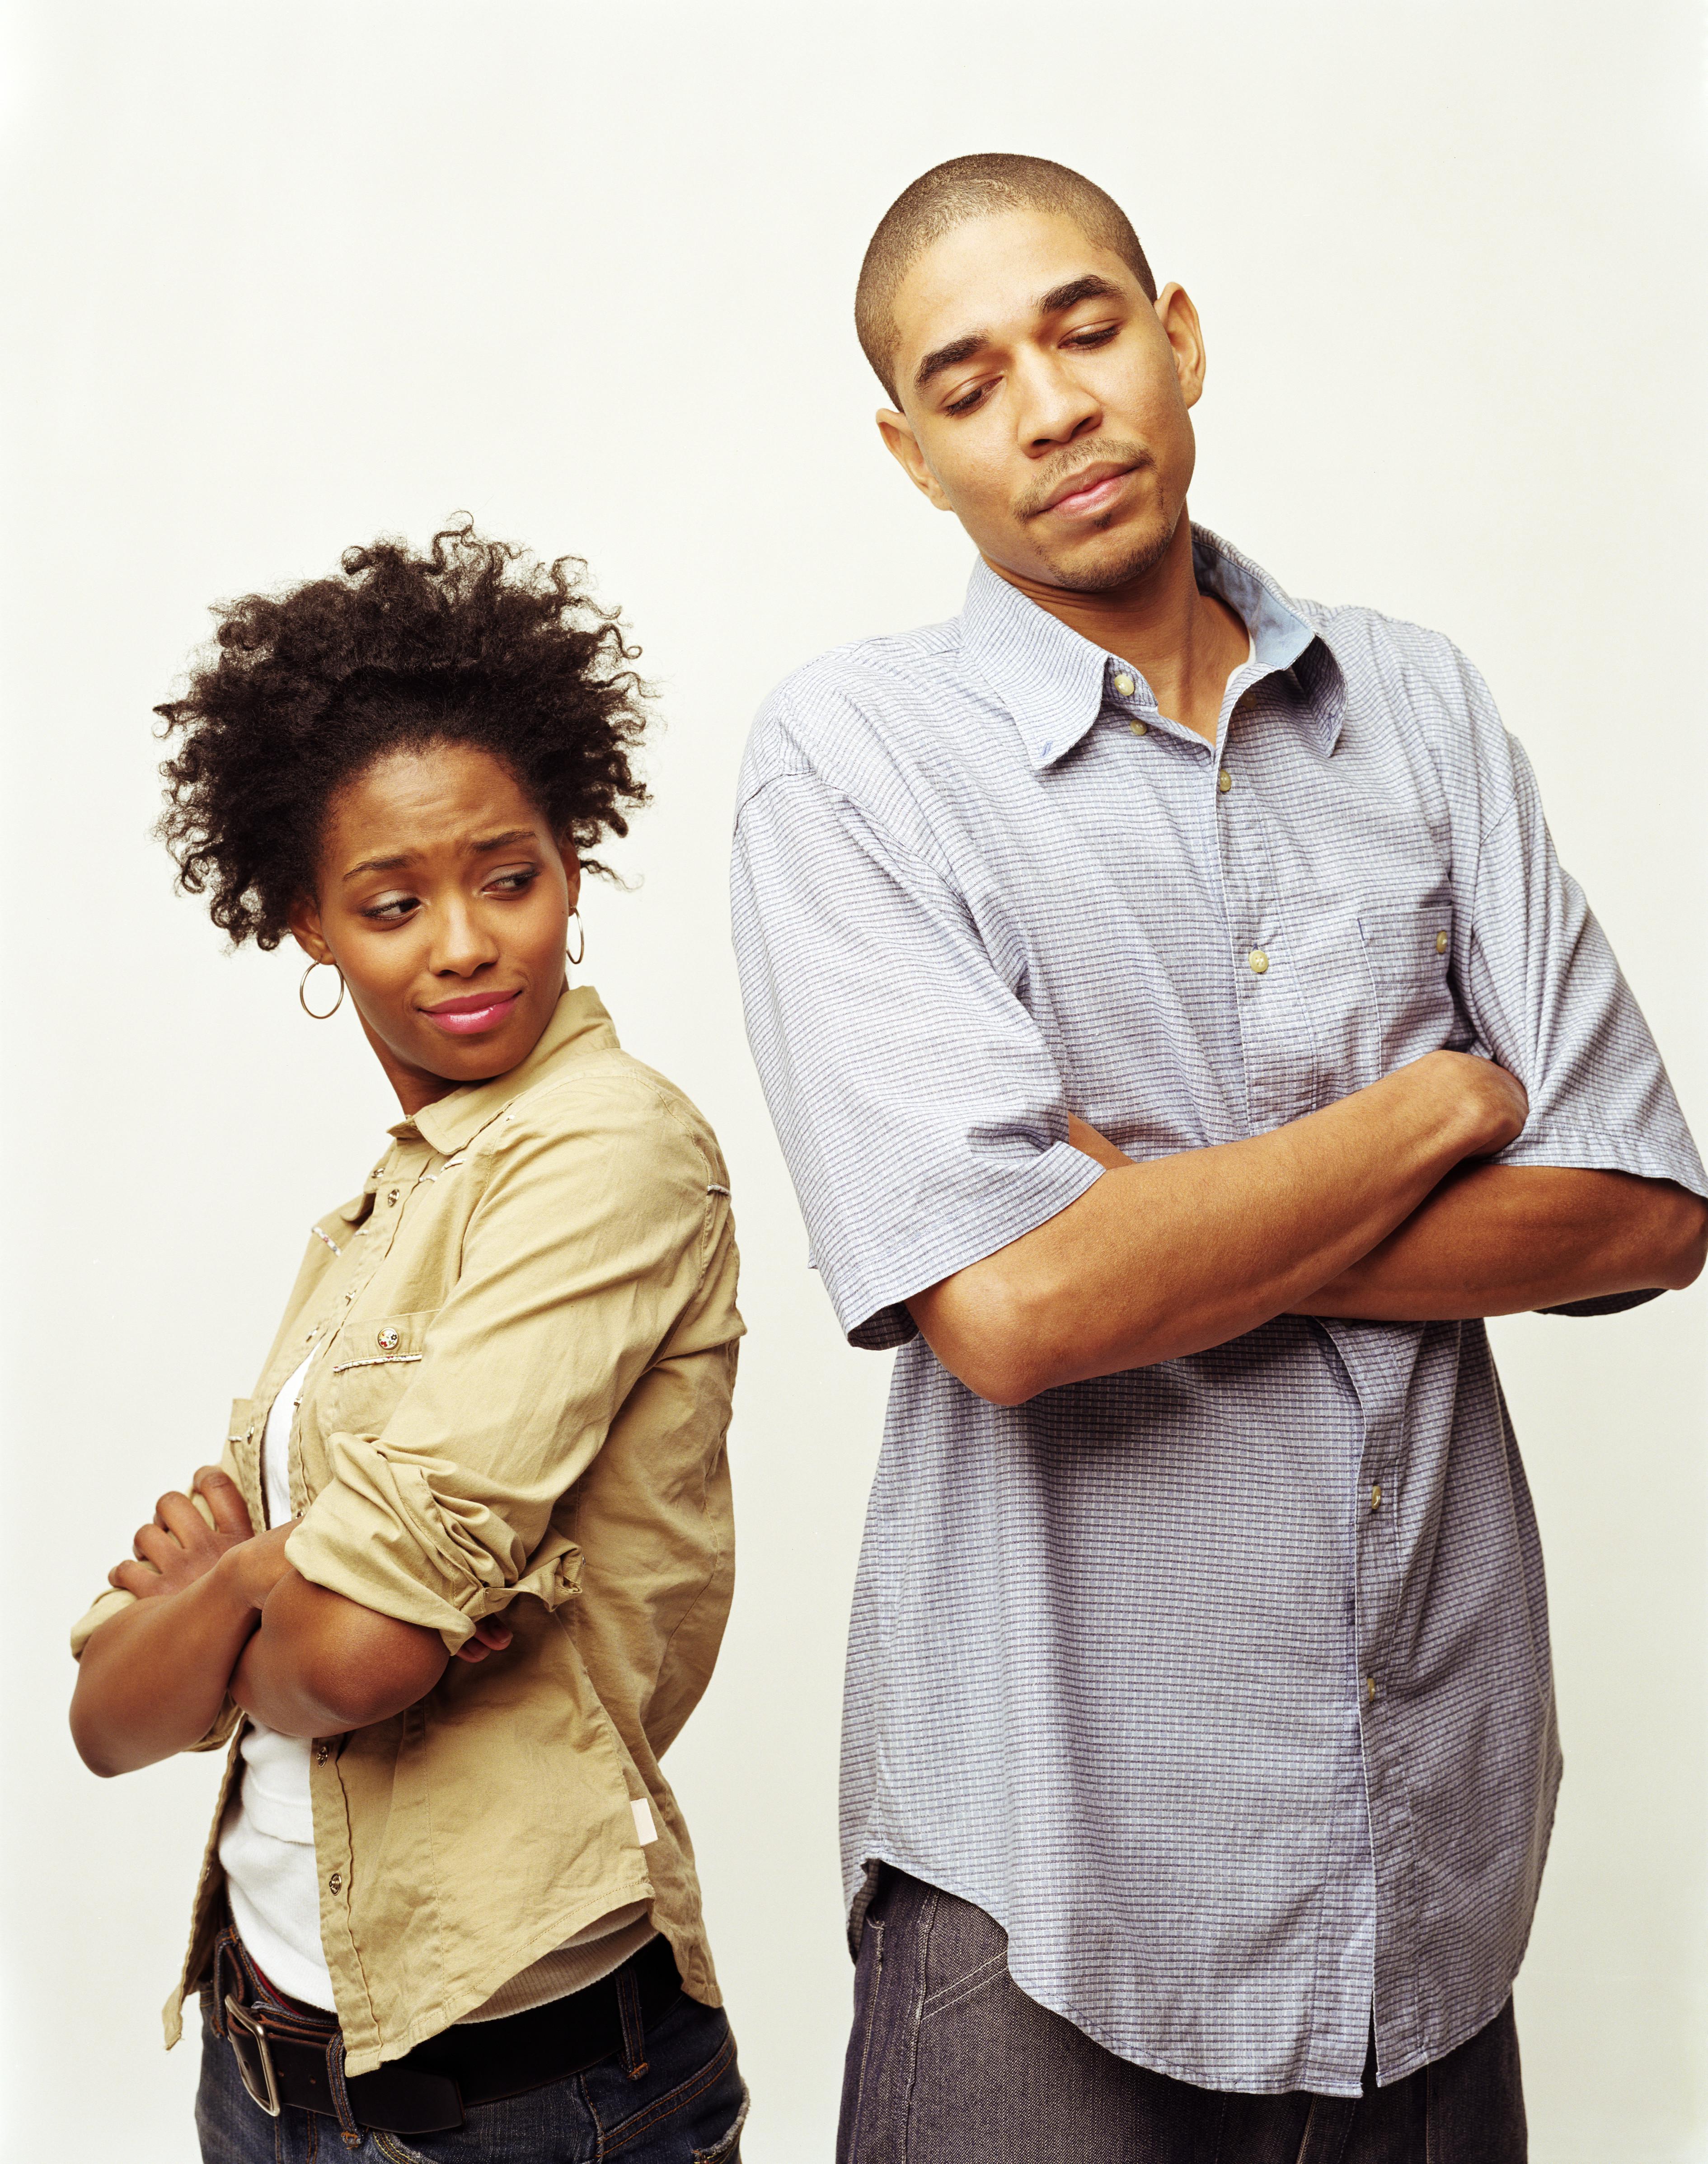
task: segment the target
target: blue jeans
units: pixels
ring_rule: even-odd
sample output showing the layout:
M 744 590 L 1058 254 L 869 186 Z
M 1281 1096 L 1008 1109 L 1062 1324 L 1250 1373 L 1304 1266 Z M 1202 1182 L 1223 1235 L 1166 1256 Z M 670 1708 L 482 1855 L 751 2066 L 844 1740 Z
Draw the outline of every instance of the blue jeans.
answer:
M 1360 2098 L 1238 2094 L 1196 2088 L 1123 2062 L 1020 1991 L 1007 1974 L 1006 1934 L 983 1910 L 886 1866 L 863 1927 L 856 1973 L 854 2025 L 847 2062 L 837 2164 L 1525 2164 L 1527 2137 L 1511 2002 L 1485 2029 L 1442 2060 L 1385 2088 L 1375 2088 L 1373 2050 Z
M 250 2098 L 229 2046 L 211 2030 L 204 1996 L 202 2063 L 195 2114 L 203 2164 L 738 2164 L 747 2098 L 727 2016 L 681 1993 L 645 2032 L 647 2071 L 631 2079 L 617 2053 L 572 2077 L 466 2111 L 465 2125 L 452 2132 L 407 2135 L 363 2129 L 360 2142 L 347 2142 L 334 2117 L 287 2106 L 275 2120 Z

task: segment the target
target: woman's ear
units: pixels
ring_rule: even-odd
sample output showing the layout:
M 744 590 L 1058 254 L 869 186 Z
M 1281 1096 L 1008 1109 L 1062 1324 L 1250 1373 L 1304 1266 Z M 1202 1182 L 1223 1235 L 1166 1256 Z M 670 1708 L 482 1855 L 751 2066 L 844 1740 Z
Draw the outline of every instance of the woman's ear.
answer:
M 558 837 L 558 843 L 565 876 L 567 905 L 570 913 L 576 910 L 581 881 L 581 866 L 574 841 L 567 837 Z
M 287 925 L 298 947 L 316 963 L 327 964 L 333 960 L 332 951 L 323 933 L 318 908 L 311 898 L 303 898 L 292 904 L 287 912 Z

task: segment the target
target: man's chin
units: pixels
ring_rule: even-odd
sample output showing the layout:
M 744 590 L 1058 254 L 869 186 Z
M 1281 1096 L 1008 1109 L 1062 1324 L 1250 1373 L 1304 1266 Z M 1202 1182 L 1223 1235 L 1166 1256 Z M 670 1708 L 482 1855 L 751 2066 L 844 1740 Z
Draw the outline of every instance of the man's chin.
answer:
M 1177 522 L 1148 525 L 1142 533 L 1122 528 L 1088 538 L 1048 567 L 1047 578 L 1064 591 L 1105 595 L 1143 581 L 1166 558 L 1173 544 Z

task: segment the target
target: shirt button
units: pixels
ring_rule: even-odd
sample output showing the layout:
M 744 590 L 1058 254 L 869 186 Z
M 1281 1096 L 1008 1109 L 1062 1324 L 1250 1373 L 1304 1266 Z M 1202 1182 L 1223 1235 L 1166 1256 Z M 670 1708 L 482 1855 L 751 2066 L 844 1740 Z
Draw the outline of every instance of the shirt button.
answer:
M 381 1350 L 386 1352 L 395 1352 L 400 1342 L 400 1334 L 395 1327 L 388 1326 L 382 1328 L 377 1332 L 376 1342 Z
M 399 1192 L 397 1189 L 394 1188 L 388 1191 L 387 1199 L 388 1205 L 394 1205 L 397 1202 Z
M 1219 773 L 1217 785 L 1219 793 L 1225 794 L 1231 790 L 1233 785 L 1232 776 L 1229 771 L 1223 768 Z
M 1248 953 L 1248 959 L 1249 966 L 1253 974 L 1260 976 L 1266 973 L 1269 966 L 1269 959 L 1263 949 L 1253 949 Z
M 1373 1702 L 1377 1694 L 1377 1685 L 1375 1678 L 1372 1676 L 1366 1678 L 1367 1699 Z
M 1136 736 L 1142 737 L 1148 733 L 1148 725 L 1143 720 L 1133 719 L 1129 725 L 1131 732 Z
M 1373 1512 L 1380 1510 L 1383 1498 L 1383 1491 L 1380 1484 L 1376 1484 L 1372 1487 L 1370 1500 L 1370 1508 Z
M 315 1763 L 324 1764 L 331 1755 L 331 1746 L 326 1740 L 316 1741 L 314 1747 Z
M 328 1884 L 329 1892 L 335 1896 L 340 1893 L 344 1883 L 340 1872 L 334 1871 L 329 1875 Z
M 1437 953 L 1446 953 L 1448 943 L 1448 935 L 1444 929 L 1437 932 L 1435 943 Z
M 1132 696 L 1135 690 L 1135 680 L 1129 675 L 1122 673 L 1116 675 L 1113 680 L 1114 687 L 1117 693 L 1123 697 Z

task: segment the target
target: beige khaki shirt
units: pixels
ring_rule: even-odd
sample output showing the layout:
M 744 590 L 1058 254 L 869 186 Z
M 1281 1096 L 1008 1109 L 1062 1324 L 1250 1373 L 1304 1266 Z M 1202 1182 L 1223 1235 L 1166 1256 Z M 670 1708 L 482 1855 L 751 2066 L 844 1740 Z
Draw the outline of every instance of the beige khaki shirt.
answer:
M 468 2014 L 518 1972 L 610 1912 L 646 1901 L 693 1997 L 719 2004 L 688 1834 L 658 1762 L 705 1690 L 728 1615 L 733 1583 L 733 1520 L 725 1442 L 741 1326 L 728 1173 L 711 1129 L 679 1090 L 626 1054 L 593 991 L 568 990 L 533 1054 L 508 1076 L 454 1092 L 402 1123 L 361 1195 L 318 1223 L 255 1395 L 234 1405 L 223 1463 L 264 1523 L 259 1448 L 274 1395 L 313 1348 L 291 1438 L 291 1493 L 302 1519 L 286 1553 L 302 1575 L 379 1612 L 439 1631 L 452 1649 L 500 1610 L 516 1635 L 507 1652 L 450 1667 L 427 1697 L 395 1718 L 313 1744 L 311 1777 L 323 1941 L 352 2073 L 367 2072 Z M 165 2010 L 169 2045 L 181 2033 L 181 2000 L 202 1976 L 223 1903 L 216 1839 L 238 1773 L 241 1716 L 230 1706 L 201 1747 L 232 1743 L 181 1978 Z M 132 1596 L 109 1591 L 76 1626 L 73 1650 Z

